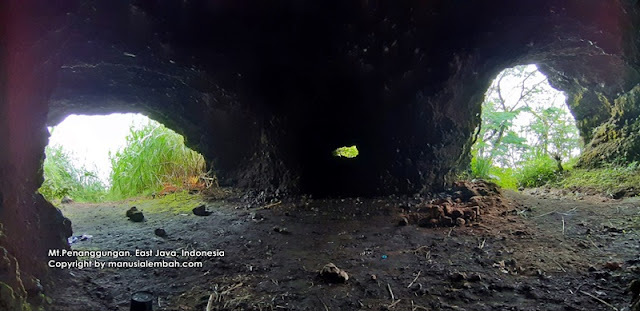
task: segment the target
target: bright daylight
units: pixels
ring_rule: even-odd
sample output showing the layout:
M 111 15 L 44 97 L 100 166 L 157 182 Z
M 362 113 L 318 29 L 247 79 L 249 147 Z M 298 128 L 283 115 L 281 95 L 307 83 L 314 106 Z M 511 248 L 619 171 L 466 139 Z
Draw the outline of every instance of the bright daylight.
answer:
M 43 167 L 45 181 L 39 191 L 51 202 L 101 202 L 170 191 L 201 188 L 207 177 L 205 160 L 201 155 L 185 146 L 183 137 L 159 123 L 139 114 L 113 114 L 104 116 L 70 115 L 58 125 L 50 128 L 51 137 L 45 151 L 46 157 Z
M 482 123 L 474 137 L 475 143 L 472 150 L 471 172 L 473 177 L 493 180 L 504 188 L 512 189 L 541 186 L 556 179 L 563 170 L 572 167 L 577 160 L 582 145 L 574 119 L 567 107 L 565 94 L 551 87 L 546 77 L 533 65 L 525 65 L 503 70 L 493 82 L 487 92 L 482 108 Z

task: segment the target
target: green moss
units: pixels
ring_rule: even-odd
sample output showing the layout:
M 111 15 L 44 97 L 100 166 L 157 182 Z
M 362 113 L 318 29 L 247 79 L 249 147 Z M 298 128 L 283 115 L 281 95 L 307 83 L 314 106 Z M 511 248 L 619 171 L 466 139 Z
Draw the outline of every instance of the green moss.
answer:
M 615 108 L 612 113 L 614 116 L 624 118 L 625 115 L 630 116 L 636 116 L 640 109 L 640 85 L 638 85 L 625 94 L 615 99 Z
M 129 203 L 129 205 L 135 206 L 139 209 L 143 210 L 146 213 L 171 213 L 176 214 L 187 213 L 191 213 L 192 209 L 204 203 L 200 195 L 191 195 L 186 191 L 181 191 L 179 192 L 173 193 L 157 197 L 155 199 L 149 198 L 140 198 Z
M 578 92 L 580 93 L 574 93 L 570 101 L 570 106 L 575 108 L 579 106 L 581 101 L 583 98 L 583 92 Z
M 609 100 L 604 94 L 597 92 L 596 95 L 601 104 L 605 106 L 608 110 L 612 111 L 614 108 L 614 107 Z

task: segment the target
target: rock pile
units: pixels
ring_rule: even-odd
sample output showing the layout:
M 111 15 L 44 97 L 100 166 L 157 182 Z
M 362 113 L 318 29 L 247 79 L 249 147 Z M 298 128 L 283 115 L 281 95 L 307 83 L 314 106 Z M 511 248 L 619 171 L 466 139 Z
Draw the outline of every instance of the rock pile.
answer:
M 401 216 L 399 225 L 416 224 L 422 227 L 440 227 L 463 226 L 478 221 L 480 216 L 484 213 L 487 207 L 504 205 L 502 197 L 497 185 L 492 183 L 480 180 L 471 182 L 463 181 L 456 182 L 452 188 L 450 193 L 439 198 L 418 204 L 413 211 L 407 209 Z

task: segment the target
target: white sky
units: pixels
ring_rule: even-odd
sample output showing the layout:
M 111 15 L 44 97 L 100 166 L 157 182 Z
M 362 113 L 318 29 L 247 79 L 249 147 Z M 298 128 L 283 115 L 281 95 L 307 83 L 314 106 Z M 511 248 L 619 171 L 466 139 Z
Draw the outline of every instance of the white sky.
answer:
M 103 182 L 108 185 L 109 176 L 111 169 L 111 164 L 108 156 L 110 151 L 114 153 L 125 146 L 127 134 L 131 125 L 138 127 L 147 123 L 149 119 L 145 115 L 128 113 L 130 114 L 92 115 L 93 116 L 82 115 L 70 115 L 58 125 L 54 127 L 53 132 L 49 139 L 49 145 L 62 145 L 67 152 L 71 153 L 74 163 L 79 167 L 85 166 L 91 170 L 96 171 Z
M 532 108 L 542 107 L 546 108 L 553 107 L 558 107 L 570 114 L 570 112 L 566 104 L 566 97 L 564 92 L 556 90 L 547 83 L 545 83 L 540 87 L 552 96 L 549 101 L 541 100 L 530 102 Z M 506 94 L 503 94 L 508 105 L 513 105 L 519 97 L 520 87 L 521 80 L 513 79 L 504 78 L 501 83 L 503 90 L 507 90 Z M 533 115 L 527 112 L 523 112 L 514 120 L 514 124 L 519 127 L 522 127 L 527 125 L 533 121 Z M 527 86 L 531 86 L 547 78 L 541 72 L 537 71 L 528 81 Z M 526 66 L 528 72 L 532 70 L 537 70 L 537 65 L 531 64 Z
M 565 111 L 575 126 L 575 121 L 566 103 L 566 96 L 564 92 L 554 89 L 547 81 L 539 86 L 543 91 L 539 94 L 534 94 L 532 100 L 527 103 L 535 110 L 538 108 L 545 108 L 556 107 Z M 522 79 L 507 76 L 501 82 L 502 95 L 505 100 L 506 106 L 513 107 L 520 97 Z M 527 126 L 534 120 L 533 114 L 523 111 L 513 120 L 513 129 L 522 137 L 526 139 L 529 145 L 535 145 L 537 139 L 533 133 L 528 132 Z M 534 64 L 526 65 L 526 72 L 530 72 L 535 70 L 535 72 L 527 81 L 525 85 L 529 88 L 547 79 L 545 75 L 540 72 Z M 579 148 L 572 151 L 572 156 L 578 156 L 580 152 Z M 498 95 L 490 95 L 489 89 L 486 95 L 490 97 Z M 497 78 L 493 82 L 492 86 L 496 83 Z M 519 107 L 523 107 L 522 102 Z

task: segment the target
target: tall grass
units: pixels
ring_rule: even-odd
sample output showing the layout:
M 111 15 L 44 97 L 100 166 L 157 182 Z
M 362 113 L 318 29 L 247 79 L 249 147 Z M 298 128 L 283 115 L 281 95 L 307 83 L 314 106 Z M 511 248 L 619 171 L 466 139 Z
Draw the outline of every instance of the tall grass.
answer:
M 489 179 L 490 177 L 490 169 L 492 168 L 492 164 L 490 160 L 482 157 L 478 157 L 477 154 L 474 154 L 471 161 L 471 171 L 472 177 L 476 178 Z
M 105 185 L 100 180 L 95 172 L 85 167 L 75 167 L 72 162 L 72 156 L 61 146 L 55 145 L 45 147 L 45 160 L 43 164 L 43 171 L 44 181 L 38 191 L 48 200 L 53 201 L 58 200 L 66 196 L 68 196 L 79 202 L 97 202 L 103 200 L 107 192 Z
M 151 121 L 141 128 L 130 127 L 130 132 L 126 139 L 128 143 L 124 149 L 111 156 L 112 167 L 110 195 L 112 199 L 126 198 L 159 190 L 165 185 L 170 184 L 180 186 L 205 174 L 206 165 L 203 156 L 185 146 L 183 137 L 155 121 Z

